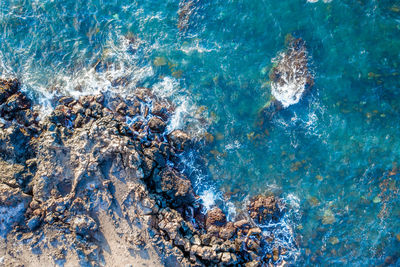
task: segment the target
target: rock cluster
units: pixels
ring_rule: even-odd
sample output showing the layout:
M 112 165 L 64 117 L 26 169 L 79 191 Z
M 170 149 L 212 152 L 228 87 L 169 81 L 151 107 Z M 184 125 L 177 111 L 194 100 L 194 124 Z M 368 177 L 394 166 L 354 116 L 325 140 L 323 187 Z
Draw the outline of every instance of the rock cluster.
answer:
M 173 107 L 168 101 L 155 97 L 147 88 L 138 88 L 131 97 L 123 98 L 113 95 L 84 96 L 77 100 L 70 97 L 59 98 L 58 104 L 49 116 L 39 122 L 28 98 L 20 91 L 17 80 L 0 80 L 0 115 L 2 119 L 0 127 L 0 226 L 0 234 L 7 237 L 10 243 L 17 239 L 28 245 L 34 254 L 41 255 L 48 249 L 55 264 L 71 263 L 74 259 L 81 265 L 92 265 L 123 264 L 123 260 L 131 261 L 140 253 L 160 255 L 160 264 L 189 266 L 232 265 L 258 266 L 279 261 L 279 250 L 268 251 L 268 243 L 273 237 L 265 237 L 257 224 L 276 219 L 280 214 L 276 198 L 257 197 L 249 204 L 248 215 L 235 222 L 228 221 L 223 211 L 216 207 L 204 214 L 204 209 L 198 201 L 190 181 L 179 169 L 180 153 L 191 148 L 193 142 L 187 134 L 180 130 L 165 132 Z M 0 252 L 7 255 L 6 260 L 12 265 L 15 246 L 0 247 Z M 118 255 L 125 255 L 121 260 Z
M 281 216 L 281 211 L 278 204 L 278 200 L 273 196 L 265 197 L 267 196 L 260 195 L 255 197 L 251 200 L 249 207 L 250 216 L 255 222 L 259 224 L 263 224 L 268 222 L 270 221 L 277 222 Z

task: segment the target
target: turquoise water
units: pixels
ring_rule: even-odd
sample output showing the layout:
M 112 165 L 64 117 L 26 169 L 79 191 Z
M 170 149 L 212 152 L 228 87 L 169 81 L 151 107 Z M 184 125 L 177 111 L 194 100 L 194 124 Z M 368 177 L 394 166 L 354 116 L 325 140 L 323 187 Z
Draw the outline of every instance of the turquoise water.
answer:
M 129 94 L 135 86 L 147 86 L 172 99 L 178 106 L 179 115 L 170 123 L 170 128 L 189 127 L 193 133 L 208 136 L 207 146 L 200 153 L 205 159 L 216 188 L 231 198 L 234 206 L 240 209 L 247 197 L 260 193 L 275 193 L 283 198 L 288 208 L 287 220 L 297 244 L 289 246 L 292 251 L 286 260 L 298 265 L 359 265 L 400 264 L 400 210 L 399 181 L 400 140 L 398 136 L 400 125 L 400 3 L 396 1 L 338 1 L 309 3 L 304 0 L 278 1 L 266 0 L 192 1 L 186 26 L 179 30 L 179 1 L 99 1 L 66 0 L 62 1 L 2 0 L 0 4 L 0 75 L 17 75 L 22 81 L 26 91 L 32 94 L 38 103 L 49 106 L 53 94 L 88 94 L 102 90 L 112 90 Z M 261 125 L 260 110 L 271 97 L 268 79 L 272 59 L 285 49 L 285 38 L 288 33 L 304 39 L 308 50 L 310 68 L 314 74 L 315 86 L 300 102 L 281 111 Z

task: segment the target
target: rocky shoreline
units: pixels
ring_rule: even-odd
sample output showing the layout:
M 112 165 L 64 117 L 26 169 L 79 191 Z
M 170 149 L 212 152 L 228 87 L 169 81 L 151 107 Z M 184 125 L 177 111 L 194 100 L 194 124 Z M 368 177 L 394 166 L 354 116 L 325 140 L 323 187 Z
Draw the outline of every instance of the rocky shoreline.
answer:
M 259 196 L 252 198 L 247 208 L 235 221 L 228 221 L 226 214 L 217 206 L 206 212 L 194 191 L 191 182 L 179 168 L 181 153 L 191 149 L 197 142 L 182 130 L 167 132 L 166 127 L 174 109 L 171 103 L 152 94 L 151 90 L 138 87 L 133 95 L 125 98 L 111 94 L 102 94 L 75 99 L 70 97 L 61 97 L 51 114 L 39 120 L 39 115 L 31 101 L 21 90 L 18 80 L 0 80 L 0 238 L 5 240 L 0 247 L 0 265 L 26 266 L 49 265 L 72 266 L 136 266 L 142 264 L 148 266 L 264 266 L 285 264 L 281 257 L 285 252 L 283 248 L 271 246 L 274 237 L 264 235 L 259 225 L 278 220 L 282 214 L 281 202 L 273 196 Z

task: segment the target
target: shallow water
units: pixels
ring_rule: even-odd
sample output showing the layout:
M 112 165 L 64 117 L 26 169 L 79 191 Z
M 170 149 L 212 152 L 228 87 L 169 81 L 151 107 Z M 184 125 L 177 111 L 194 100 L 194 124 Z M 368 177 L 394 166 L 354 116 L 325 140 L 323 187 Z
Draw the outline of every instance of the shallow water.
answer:
M 309 3 L 305 0 L 287 1 L 256 0 L 194 1 L 188 6 L 191 11 L 179 28 L 179 1 L 158 1 L 6 0 L 0 2 L 0 74 L 17 76 L 37 102 L 49 107 L 54 94 L 88 94 L 103 90 L 113 90 L 128 94 L 137 86 L 151 87 L 160 94 L 171 98 L 178 106 L 178 114 L 170 124 L 170 128 L 190 127 L 191 131 L 201 136 L 208 131 L 208 144 L 200 153 L 206 160 L 215 190 L 203 192 L 210 182 L 199 181 L 199 191 L 210 205 L 215 198 L 232 197 L 231 213 L 241 207 L 248 197 L 260 193 L 274 193 L 284 198 L 288 211 L 282 227 L 285 236 L 294 236 L 296 242 L 282 238 L 290 243 L 287 260 L 297 265 L 376 265 L 384 263 L 400 264 L 400 205 L 398 168 L 400 153 L 399 125 L 400 99 L 400 3 L 396 1 L 338 1 Z M 276 114 L 272 120 L 264 120 L 262 126 L 259 111 L 272 98 L 267 76 L 273 59 L 283 51 L 287 33 L 304 39 L 307 47 L 310 67 L 316 84 L 301 100 Z

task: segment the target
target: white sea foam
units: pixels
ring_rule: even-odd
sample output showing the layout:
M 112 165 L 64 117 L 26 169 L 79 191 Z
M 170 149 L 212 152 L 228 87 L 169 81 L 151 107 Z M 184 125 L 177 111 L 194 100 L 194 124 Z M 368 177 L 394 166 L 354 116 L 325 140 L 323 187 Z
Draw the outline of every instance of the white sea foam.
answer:
M 195 138 L 202 136 L 206 129 L 209 123 L 209 119 L 207 115 L 203 112 L 199 114 L 199 109 L 188 94 L 186 89 L 181 87 L 178 81 L 171 77 L 166 76 L 158 83 L 153 86 L 153 92 L 157 95 L 161 97 L 166 98 L 171 100 L 175 106 L 174 112 L 169 122 L 167 127 L 167 131 L 170 132 L 177 129 L 184 129 L 189 132 L 191 136 Z
M 200 194 L 200 197 L 202 201 L 202 203 L 206 209 L 207 210 L 211 209 L 214 205 L 215 206 L 217 199 L 219 198 L 217 193 L 211 188 L 208 188 Z
M 210 48 L 208 49 L 201 45 L 200 44 L 198 40 L 196 41 L 195 41 L 194 45 L 183 46 L 179 49 L 186 54 L 192 54 L 193 52 L 202 53 L 209 53 L 213 51 L 217 51 L 220 46 L 219 47 L 217 43 L 214 43 L 214 44 L 216 48 Z
M 279 81 L 271 81 L 271 92 L 275 99 L 282 103 L 283 107 L 287 107 L 294 104 L 298 103 L 302 96 L 306 88 L 307 80 L 307 76 L 304 71 L 304 67 L 306 64 L 306 59 L 302 58 L 294 60 L 294 59 L 290 57 L 290 53 L 286 53 L 282 52 L 276 57 L 271 61 L 276 64 L 277 64 L 276 68 L 280 74 Z
M 316 3 L 320 0 L 307 0 L 308 3 Z M 332 0 L 323 0 L 324 3 L 328 3 L 332 2 Z
M 297 223 L 294 221 L 299 221 L 301 217 L 300 208 L 300 199 L 296 195 L 292 194 L 287 195 L 283 197 L 282 203 L 285 208 L 284 216 L 276 223 L 271 222 L 260 227 L 263 229 L 263 234 L 267 237 L 273 235 L 275 238 L 273 242 L 272 246 L 279 247 L 279 246 L 286 249 L 286 254 L 282 257 L 286 260 L 288 260 L 291 262 L 295 262 L 296 258 L 300 255 L 300 251 L 296 244 L 295 235 L 293 229 Z
M 98 59 L 98 64 L 83 64 L 73 61 L 69 67 L 67 63 L 55 63 L 57 66 L 42 66 L 40 62 L 35 62 L 33 57 L 28 57 L 17 71 L 18 73 L 13 73 L 6 65 L 0 53 L 0 70 L 1 74 L 9 72 L 13 76 L 18 77 L 21 82 L 23 90 L 35 99 L 36 103 L 42 105 L 42 116 L 52 111 L 51 101 L 57 96 L 68 95 L 77 98 L 83 95 L 97 94 L 106 91 L 115 91 L 122 95 L 126 94 L 130 94 L 137 84 L 154 75 L 154 72 L 150 62 L 143 61 L 144 56 L 147 52 L 144 42 L 137 38 L 133 39 L 115 32 L 108 35 L 106 42 L 103 47 L 102 54 L 93 55 L 93 59 Z M 141 53 L 136 53 L 139 49 Z M 86 62 L 90 62 L 89 58 Z

